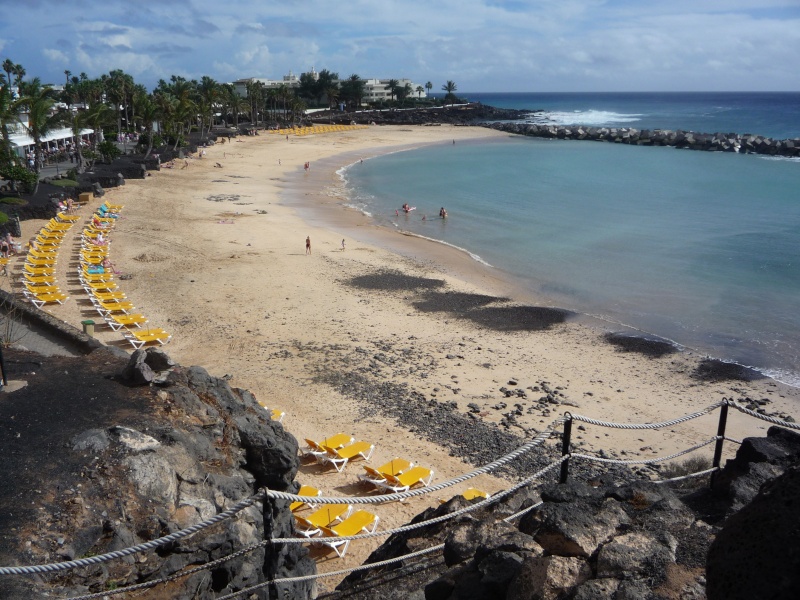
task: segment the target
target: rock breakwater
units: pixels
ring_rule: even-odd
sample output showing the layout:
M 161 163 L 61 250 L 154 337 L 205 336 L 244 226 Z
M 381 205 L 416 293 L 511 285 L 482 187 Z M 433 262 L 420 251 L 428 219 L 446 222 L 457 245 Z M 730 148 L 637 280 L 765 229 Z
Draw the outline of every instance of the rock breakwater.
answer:
M 597 127 L 552 125 L 506 122 L 494 122 L 485 124 L 492 129 L 520 135 L 550 139 L 597 141 L 642 146 L 663 146 L 694 150 L 727 152 L 789 157 L 800 157 L 800 139 L 777 140 L 760 135 L 729 133 L 698 133 L 690 131 L 674 130 Z

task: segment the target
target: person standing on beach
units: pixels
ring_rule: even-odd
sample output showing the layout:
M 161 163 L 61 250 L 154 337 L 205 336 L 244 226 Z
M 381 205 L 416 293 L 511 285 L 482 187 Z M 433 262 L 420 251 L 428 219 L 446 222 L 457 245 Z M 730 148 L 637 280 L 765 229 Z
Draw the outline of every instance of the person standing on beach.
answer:
M 310 255 L 311 253 L 311 245 L 310 236 L 307 236 L 306 241 L 306 255 Z
M 344 251 L 345 251 L 345 239 L 342 239 L 341 246 L 341 250 Z

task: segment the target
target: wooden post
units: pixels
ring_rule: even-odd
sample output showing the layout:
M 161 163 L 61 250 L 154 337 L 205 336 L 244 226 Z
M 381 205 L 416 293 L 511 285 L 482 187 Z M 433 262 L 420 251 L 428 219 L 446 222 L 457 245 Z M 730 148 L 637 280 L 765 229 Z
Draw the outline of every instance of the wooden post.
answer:
M 715 449 L 712 466 L 716 468 L 719 468 L 721 460 L 728 412 L 728 406 L 727 399 L 723 399 L 723 404 L 721 408 L 717 434 L 718 438 L 715 445 Z M 710 482 L 712 489 L 719 471 L 714 471 L 711 475 Z
M 573 420 L 570 413 L 564 413 L 567 418 L 564 424 L 564 429 L 562 441 L 562 457 L 568 456 L 570 452 L 571 434 Z M 568 478 L 569 462 L 568 458 L 561 463 L 559 483 L 562 484 L 566 483 Z

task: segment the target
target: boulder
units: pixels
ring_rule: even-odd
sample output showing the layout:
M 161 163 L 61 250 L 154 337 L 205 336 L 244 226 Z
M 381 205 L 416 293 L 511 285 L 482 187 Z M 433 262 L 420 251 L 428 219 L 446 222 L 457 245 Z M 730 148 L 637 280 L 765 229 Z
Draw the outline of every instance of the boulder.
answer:
M 633 532 L 618 536 L 601 548 L 597 557 L 597 576 L 601 578 L 633 579 L 642 578 L 647 578 L 651 581 L 657 581 L 662 578 L 667 565 L 675 562 L 675 553 L 677 546 L 677 541 L 669 533 L 663 532 L 654 533 L 650 532 Z
M 519 572 L 509 585 L 505 600 L 556 600 L 564 596 L 583 583 L 590 579 L 592 575 L 591 567 L 584 559 L 576 557 L 547 556 L 528 558 L 521 566 Z
M 531 535 L 542 547 L 546 553 L 561 556 L 588 557 L 593 555 L 600 546 L 612 538 L 619 526 L 630 522 L 629 518 L 616 501 L 609 499 L 599 503 L 580 500 L 569 503 L 546 503 L 538 510 L 525 515 L 520 523 L 520 530 Z

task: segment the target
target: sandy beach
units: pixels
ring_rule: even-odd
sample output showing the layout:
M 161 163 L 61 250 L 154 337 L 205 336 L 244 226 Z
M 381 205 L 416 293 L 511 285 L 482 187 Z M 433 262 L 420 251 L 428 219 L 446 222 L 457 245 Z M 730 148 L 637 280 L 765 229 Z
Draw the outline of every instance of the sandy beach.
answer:
M 305 136 L 260 135 L 213 146 L 205 154 L 107 192 L 105 199 L 125 206 L 111 237 L 111 260 L 126 278 L 119 286 L 152 326 L 167 329 L 174 338 L 163 348 L 181 365 L 201 365 L 214 375 L 228 377 L 232 386 L 251 390 L 263 405 L 285 411 L 284 426 L 302 442 L 343 431 L 376 444 L 373 466 L 400 455 L 435 470 L 435 482 L 469 470 L 456 452 L 358 400 L 345 386 L 357 378 L 440 402 L 456 402 L 458 413 L 472 413 L 476 422 L 499 423 L 520 405 L 507 430 L 513 435 L 530 436 L 567 410 L 604 420 L 641 423 L 661 421 L 699 410 L 726 397 L 767 399 L 766 411 L 796 415 L 800 391 L 767 379 L 707 381 L 693 375 L 704 357 L 682 352 L 654 357 L 624 350 L 604 339 L 602 330 L 566 318 L 539 299 L 523 295 L 515 283 L 456 249 L 373 226 L 366 216 L 347 208 L 336 169 L 347 164 L 369 169 L 369 158 L 389 151 L 507 135 L 480 127 L 399 127 L 383 126 Z M 573 439 L 582 448 L 627 458 L 650 458 L 669 454 L 715 436 L 718 412 L 666 430 L 641 432 L 584 426 Z M 46 307 L 47 312 L 78 327 L 85 318 L 101 322 L 74 274 L 77 257 L 72 239 L 59 262 L 59 284 L 71 295 L 67 304 Z M 361 465 L 348 465 L 343 473 L 305 463 L 297 479 L 333 494 L 364 493 L 355 481 Z M 438 500 L 431 498 L 377 506 L 381 530 L 400 524 Z M 353 544 L 345 561 L 320 554 L 320 570 L 332 570 L 359 563 L 379 542 Z M 764 434 L 769 424 L 732 412 L 726 434 L 735 438 Z M 458 493 L 470 485 L 494 493 L 506 484 L 502 479 L 483 476 L 452 491 Z M 120 334 L 100 325 L 95 336 L 105 343 L 133 350 Z M 548 389 L 557 392 L 560 403 L 544 410 L 536 406 Z M 482 318 L 466 318 L 463 306 L 485 307 Z M 23 222 L 23 235 L 31 238 L 42 222 Z M 78 212 L 85 220 L 101 200 Z M 305 237 L 311 237 L 311 255 L 306 254 Z M 701 451 L 710 458 L 713 445 Z

